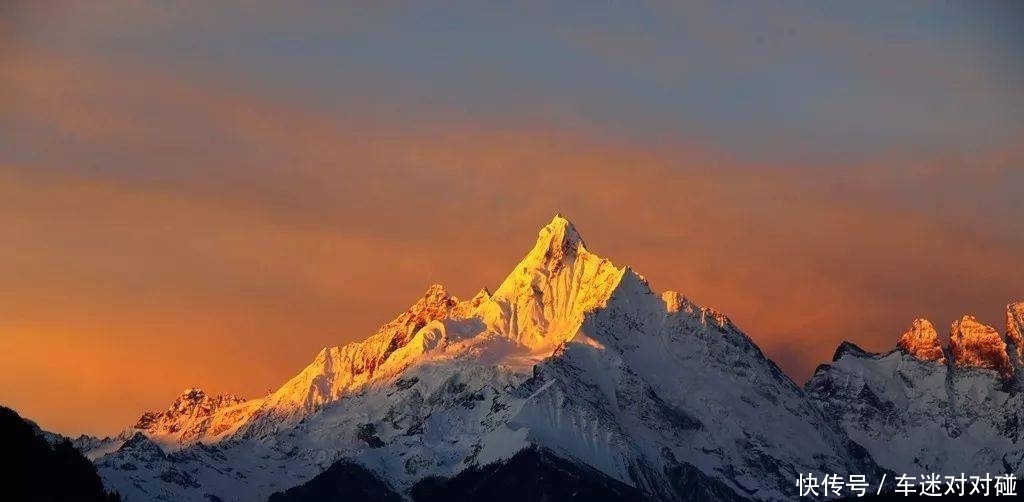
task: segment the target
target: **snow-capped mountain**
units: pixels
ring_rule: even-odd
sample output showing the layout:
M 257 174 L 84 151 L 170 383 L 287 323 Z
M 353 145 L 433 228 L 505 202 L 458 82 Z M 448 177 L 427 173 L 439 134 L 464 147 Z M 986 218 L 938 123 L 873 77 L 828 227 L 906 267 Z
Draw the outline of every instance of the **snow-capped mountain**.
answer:
M 163 412 L 145 412 L 133 428 L 145 432 L 148 437 L 158 442 L 166 449 L 175 449 L 201 441 L 213 442 L 234 432 L 248 414 L 249 409 L 246 405 L 246 400 L 229 394 L 210 396 L 200 389 L 191 388 L 185 391 Z
M 900 338 L 897 349 L 883 354 L 868 353 L 847 342 L 839 347 L 831 364 L 820 366 L 806 386 L 808 396 L 843 428 L 854 441 L 866 448 L 879 465 L 897 472 L 954 474 L 965 473 L 1021 473 L 1024 468 L 1024 443 L 1020 443 L 1024 416 L 1024 396 L 1022 392 L 1021 323 L 1024 302 L 1008 305 L 1006 338 L 969 315 L 951 324 L 948 345 L 942 346 L 934 326 L 921 318 Z
M 787 500 L 795 497 L 798 473 L 881 475 L 873 455 L 886 459 L 885 468 L 907 465 L 886 442 L 902 434 L 924 446 L 931 429 L 916 429 L 902 421 L 901 413 L 918 413 L 908 420 L 933 417 L 973 438 L 973 423 L 964 419 L 979 402 L 1000 412 L 1011 409 L 1013 369 L 1019 362 L 1022 306 L 1011 308 L 1010 347 L 994 332 L 966 317 L 955 326 L 955 348 L 943 349 L 931 324 L 920 320 L 900 341 L 901 349 L 888 355 L 869 355 L 851 345 L 841 346 L 833 365 L 821 368 L 808 386 L 811 400 L 726 316 L 672 291 L 657 294 L 640 274 L 592 253 L 569 220 L 557 215 L 540 233 L 535 245 L 492 294 L 486 289 L 462 301 L 435 284 L 407 310 L 363 341 L 321 350 L 306 368 L 269 395 L 248 401 L 189 389 L 164 412 L 144 414 L 137 424 L 114 439 L 79 438 L 78 445 L 94 459 L 105 482 L 129 500 L 262 501 L 272 494 L 333 473 L 346 479 L 374 479 L 400 498 L 440 491 L 436 479 L 466 480 L 483 473 L 499 479 L 503 466 L 532 466 L 557 475 L 576 465 L 572 479 L 590 478 L 586 484 L 559 485 L 559 490 L 603 490 L 645 500 Z M 902 384 L 921 396 L 918 405 L 894 402 Z M 946 382 L 951 383 L 962 400 L 950 400 Z M 1008 422 L 991 426 L 992 430 L 1007 430 Z
M 141 434 L 161 447 L 164 451 L 174 451 L 201 442 L 209 444 L 229 437 L 251 416 L 257 403 L 228 394 L 209 396 L 202 389 L 192 388 L 184 390 L 165 411 L 151 411 L 143 413 L 136 423 L 116 436 L 101 439 L 89 436 L 80 436 L 72 441 L 88 458 L 95 459 L 115 451 L 137 434 Z

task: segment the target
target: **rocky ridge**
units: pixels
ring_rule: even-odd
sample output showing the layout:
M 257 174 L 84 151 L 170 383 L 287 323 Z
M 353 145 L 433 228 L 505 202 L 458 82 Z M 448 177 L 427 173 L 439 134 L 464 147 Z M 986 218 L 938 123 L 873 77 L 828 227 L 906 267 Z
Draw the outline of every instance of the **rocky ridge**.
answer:
M 1023 366 L 1019 357 L 1008 357 L 1019 348 L 1019 315 L 1024 302 L 1007 305 L 1006 339 L 993 328 L 982 324 L 972 316 L 965 316 L 951 324 L 949 346 L 941 348 L 930 322 L 919 320 L 899 340 L 897 349 L 886 353 L 869 353 L 845 341 L 839 348 L 832 363 L 820 366 L 805 387 L 808 397 L 858 444 L 862 445 L 881 466 L 897 472 L 976 473 L 1021 473 L 1024 468 L 1024 447 L 1020 444 L 1024 414 L 1024 395 L 1019 381 Z M 940 350 L 949 357 L 940 358 Z

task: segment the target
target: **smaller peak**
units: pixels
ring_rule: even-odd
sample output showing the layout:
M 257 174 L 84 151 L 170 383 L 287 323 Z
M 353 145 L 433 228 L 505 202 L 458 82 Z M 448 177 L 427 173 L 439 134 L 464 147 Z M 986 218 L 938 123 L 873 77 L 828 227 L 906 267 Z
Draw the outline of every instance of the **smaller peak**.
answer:
M 573 225 L 569 219 L 564 216 L 561 212 L 556 212 L 549 225 L 564 226 L 572 227 Z
M 912 327 L 917 328 L 934 330 L 934 325 L 928 319 L 924 318 L 916 318 L 912 323 Z
M 1014 373 L 1007 351 L 1007 344 L 995 329 L 980 322 L 973 316 L 965 315 L 959 320 L 952 323 L 950 334 L 950 349 L 954 363 L 959 367 L 974 367 L 995 370 L 1006 379 Z
M 1008 341 L 1014 345 L 1018 364 L 1024 365 L 1024 302 L 1015 302 L 1006 306 L 1006 336 Z
M 205 391 L 200 388 L 196 387 L 190 387 L 182 391 L 178 398 L 179 401 L 194 401 L 203 399 L 206 395 Z
M 642 274 L 636 271 L 634 268 L 627 264 L 623 266 L 620 270 L 620 275 L 623 277 L 630 276 L 645 287 L 649 289 L 650 288 L 650 284 L 646 277 Z
M 339 348 L 336 346 L 331 347 L 325 346 L 319 350 L 314 358 L 313 363 L 319 365 L 324 365 L 326 361 L 334 359 L 334 354 Z
M 1007 305 L 1006 310 L 1008 329 L 1014 327 L 1018 330 L 1024 329 L 1024 301 L 1020 302 L 1015 302 Z
M 459 302 L 453 310 L 451 315 L 456 318 L 467 318 L 472 316 L 477 308 L 491 298 L 491 293 L 485 286 L 473 297 L 468 300 Z
M 969 314 L 965 314 L 958 321 L 954 321 L 954 325 L 958 325 L 966 327 L 986 327 L 974 316 Z
M 446 288 L 441 284 L 431 284 L 423 295 L 411 308 L 412 311 L 433 310 L 454 305 L 458 300 L 449 295 Z
M 1007 328 L 1008 332 L 1014 332 L 1019 339 L 1012 340 L 1020 346 L 1020 340 L 1021 334 L 1024 329 L 1024 302 L 1016 302 L 1007 305 L 1006 312 Z
M 649 284 L 644 276 L 638 273 L 629 266 L 624 266 L 618 270 L 618 277 L 615 281 L 613 295 L 638 295 L 652 294 Z
M 473 297 L 469 300 L 471 304 L 477 305 L 491 298 L 492 294 L 488 288 L 484 287 Z
M 194 408 L 208 399 L 206 392 L 201 389 L 193 387 L 185 390 L 173 401 L 168 409 L 168 413 L 174 410 L 182 410 Z
M 184 390 L 175 400 L 169 409 L 178 409 L 196 406 L 203 403 L 213 403 L 218 406 L 224 404 L 241 402 L 245 400 L 233 394 L 226 393 L 215 395 L 210 395 L 200 388 L 196 387 L 192 387 Z
M 146 435 L 142 432 L 137 431 L 120 446 L 117 451 L 134 450 L 143 450 L 163 453 L 159 446 Z
M 649 282 L 646 277 L 630 265 L 626 264 L 621 268 L 623 275 L 630 274 L 635 276 L 645 284 L 649 286 Z
M 843 341 L 837 348 L 833 356 L 832 361 L 835 362 L 847 355 L 860 358 L 872 356 L 872 354 L 859 347 L 858 345 L 848 341 Z
M 904 352 L 924 361 L 935 361 L 941 364 L 946 362 L 944 354 L 935 329 L 932 323 L 928 319 L 918 318 L 913 321 L 910 329 L 902 334 L 897 344 L 898 348 Z
M 435 283 L 430 285 L 427 289 L 424 295 L 424 298 L 442 298 L 447 297 L 447 291 L 444 285 L 439 283 Z

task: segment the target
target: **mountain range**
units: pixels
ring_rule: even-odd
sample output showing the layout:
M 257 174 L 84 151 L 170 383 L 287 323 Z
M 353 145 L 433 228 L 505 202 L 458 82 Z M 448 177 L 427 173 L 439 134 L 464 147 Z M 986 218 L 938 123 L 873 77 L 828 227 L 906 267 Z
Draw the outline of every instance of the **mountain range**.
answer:
M 1024 448 L 1019 441 L 1024 411 L 1024 302 L 1009 305 L 1003 334 L 967 315 L 953 323 L 945 344 L 930 321 L 915 319 L 890 352 L 875 355 L 844 341 L 829 364 L 821 365 L 803 388 L 796 384 L 727 316 L 673 291 L 655 292 L 641 274 L 594 254 L 568 220 L 558 215 L 541 230 L 534 246 L 495 290 L 483 289 L 469 299 L 454 298 L 442 285 L 433 285 L 409 308 L 362 341 L 320 350 L 309 365 L 270 394 L 253 400 L 188 388 L 165 411 L 147 412 L 115 438 L 76 438 L 73 444 L 94 462 L 105 485 L 129 501 L 191 501 L 436 500 L 458 498 L 505 500 L 791 500 L 798 496 L 796 481 L 801 474 L 865 474 L 870 481 L 898 473 L 1023 473 Z

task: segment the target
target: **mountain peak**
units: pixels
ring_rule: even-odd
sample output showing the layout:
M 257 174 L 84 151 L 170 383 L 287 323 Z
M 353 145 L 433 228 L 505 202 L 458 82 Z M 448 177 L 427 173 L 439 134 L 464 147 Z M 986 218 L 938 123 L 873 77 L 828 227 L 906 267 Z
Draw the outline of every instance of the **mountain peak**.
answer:
M 449 296 L 444 285 L 436 283 L 429 286 L 418 304 L 423 304 L 427 305 L 438 304 L 445 302 Z
M 552 220 L 540 230 L 535 246 L 528 255 L 534 263 L 557 267 L 563 262 L 574 258 L 580 249 L 586 249 L 586 244 L 572 223 L 560 214 L 556 214 Z
M 950 346 L 953 362 L 959 367 L 973 367 L 991 369 L 998 372 L 1005 378 L 1013 375 L 1013 370 L 1007 351 L 1007 345 L 995 329 L 980 322 L 973 316 L 966 315 L 959 320 L 952 323 L 950 335 Z
M 201 403 L 208 402 L 216 403 L 216 407 L 224 404 L 235 404 L 244 400 L 232 394 L 208 395 L 203 389 L 196 387 L 192 387 L 184 390 L 174 401 L 168 411 L 180 410 L 193 407 Z
M 497 288 L 481 314 L 488 326 L 532 351 L 546 351 L 577 332 L 584 313 L 605 303 L 628 271 L 617 267 L 610 261 L 589 251 L 575 227 L 568 219 L 559 214 L 540 230 L 535 245 Z
M 200 388 L 196 387 L 191 387 L 183 390 L 179 396 L 176 400 L 176 402 L 193 402 L 202 400 L 206 395 L 205 391 Z
M 1007 305 L 1008 312 L 1013 312 L 1017 314 L 1024 314 L 1024 301 L 1017 301 L 1019 302 L 1014 302 Z
M 488 288 L 484 287 L 478 293 L 468 300 L 458 302 L 458 303 L 452 313 L 453 317 L 458 318 L 465 318 L 472 317 L 474 314 L 476 309 L 491 298 L 492 294 Z
M 389 323 L 383 326 L 378 333 L 387 333 L 386 338 L 391 342 L 398 343 L 392 349 L 405 344 L 412 335 L 430 321 L 448 318 L 458 303 L 457 299 L 449 295 L 445 287 L 439 283 L 429 286 L 423 295 L 405 312 Z M 396 333 L 399 339 L 394 339 Z
M 926 319 L 920 318 L 914 320 L 910 329 L 902 334 L 897 345 L 899 349 L 919 359 L 927 361 L 935 361 L 943 364 L 946 362 L 941 345 L 938 338 L 937 332 L 931 322 Z
M 839 345 L 833 355 L 832 360 L 834 362 L 838 361 L 845 356 L 849 355 L 860 358 L 872 355 L 854 343 L 844 340 Z
M 224 435 L 231 431 L 231 420 L 219 421 L 216 417 L 218 413 L 245 403 L 244 399 L 230 394 L 210 395 L 200 388 L 192 387 L 184 390 L 164 412 L 144 412 L 131 429 L 144 432 L 152 439 L 166 447 L 176 449 L 194 442 Z
M 576 233 L 575 228 L 573 224 L 570 220 L 560 213 L 556 213 L 549 224 L 546 226 L 551 227 L 557 227 L 565 229 L 570 230 L 575 234 Z M 577 233 L 575 237 L 579 237 Z
M 1024 364 L 1024 301 L 1009 304 L 1006 308 L 1006 336 L 1008 341 L 1014 345 L 1018 363 Z

